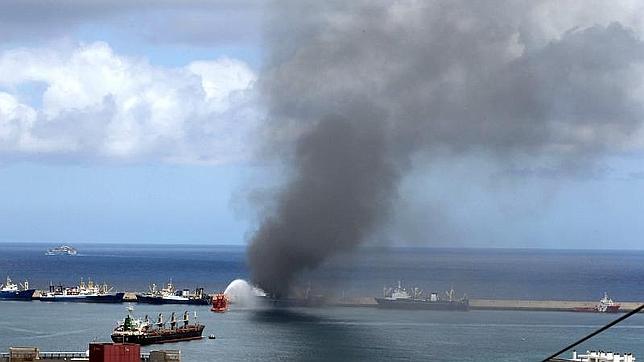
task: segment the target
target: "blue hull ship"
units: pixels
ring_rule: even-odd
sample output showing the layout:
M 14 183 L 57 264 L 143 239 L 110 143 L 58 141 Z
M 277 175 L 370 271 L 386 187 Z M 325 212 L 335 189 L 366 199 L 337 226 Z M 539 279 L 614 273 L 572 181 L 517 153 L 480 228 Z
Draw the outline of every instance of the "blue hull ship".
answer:
M 115 294 L 99 295 L 44 295 L 40 297 L 40 300 L 44 302 L 70 302 L 93 303 L 122 303 L 125 293 L 121 292 Z
M 61 285 L 57 286 L 51 285 L 48 292 L 41 294 L 40 301 L 47 302 L 74 302 L 97 303 L 119 303 L 123 302 L 124 294 L 123 292 L 115 293 L 110 293 L 112 288 L 109 288 L 106 284 L 100 285 L 93 283 L 90 279 L 86 284 L 81 278 L 80 285 L 73 287 L 64 287 Z
M 8 276 L 4 284 L 0 284 L 0 300 L 16 300 L 27 301 L 32 300 L 33 296 L 35 292 L 35 289 L 29 289 L 27 280 L 22 286 L 22 290 L 20 290 L 16 284 L 12 282 Z

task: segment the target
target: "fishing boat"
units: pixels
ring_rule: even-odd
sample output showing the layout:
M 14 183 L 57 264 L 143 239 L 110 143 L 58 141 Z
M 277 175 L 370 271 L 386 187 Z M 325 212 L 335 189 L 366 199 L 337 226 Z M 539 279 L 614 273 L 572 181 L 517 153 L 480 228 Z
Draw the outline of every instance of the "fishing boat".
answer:
M 156 304 L 178 304 L 201 305 L 209 305 L 211 302 L 210 297 L 205 293 L 203 288 L 196 288 L 195 292 L 191 293 L 187 288 L 179 291 L 176 290 L 171 280 L 165 285 L 165 287 L 159 290 L 155 284 L 150 285 L 148 292 L 136 295 L 137 302 L 141 303 Z
M 61 285 L 55 286 L 50 283 L 49 290 L 48 292 L 42 293 L 39 299 L 45 302 L 78 302 L 101 303 L 118 303 L 123 302 L 123 298 L 125 293 L 121 292 L 116 293 L 112 293 L 113 288 L 110 287 L 106 284 L 95 284 L 90 278 L 86 284 L 82 278 L 78 286 L 70 287 L 65 287 Z
M 13 283 L 8 275 L 4 284 L 0 284 L 0 300 L 32 300 L 35 290 L 36 289 L 30 289 L 28 281 L 23 282 L 25 283 L 20 284 L 20 289 L 17 284 Z

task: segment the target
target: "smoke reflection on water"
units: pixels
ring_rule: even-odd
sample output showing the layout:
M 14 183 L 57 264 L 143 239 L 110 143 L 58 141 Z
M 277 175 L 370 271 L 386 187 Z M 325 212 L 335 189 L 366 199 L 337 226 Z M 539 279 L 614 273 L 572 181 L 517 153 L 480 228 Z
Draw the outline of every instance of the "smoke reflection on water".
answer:
M 250 319 L 254 323 L 273 329 L 285 330 L 290 336 L 287 349 L 292 350 L 289 359 L 300 360 L 325 360 L 329 361 L 354 360 L 377 357 L 378 346 L 382 346 L 381 341 L 372 341 L 369 345 L 373 347 L 368 350 L 357 348 L 356 341 L 362 341 L 373 338 L 373 336 L 367 336 L 364 330 L 360 330 L 349 324 L 345 324 L 340 321 L 321 315 L 324 309 L 278 308 L 267 308 L 254 311 Z

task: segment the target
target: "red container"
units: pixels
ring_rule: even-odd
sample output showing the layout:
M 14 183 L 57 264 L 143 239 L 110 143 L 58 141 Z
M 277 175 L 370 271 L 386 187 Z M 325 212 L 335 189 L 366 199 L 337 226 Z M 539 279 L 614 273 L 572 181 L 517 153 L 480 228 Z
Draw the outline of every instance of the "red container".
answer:
M 90 353 L 89 358 L 89 362 L 140 362 L 140 347 L 138 344 L 122 343 L 90 343 L 89 348 Z

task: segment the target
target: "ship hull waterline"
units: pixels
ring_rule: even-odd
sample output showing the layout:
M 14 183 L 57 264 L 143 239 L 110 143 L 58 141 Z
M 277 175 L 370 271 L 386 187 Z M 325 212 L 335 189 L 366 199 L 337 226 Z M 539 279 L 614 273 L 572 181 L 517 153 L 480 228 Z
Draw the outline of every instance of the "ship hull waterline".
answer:
M 35 292 L 35 289 L 27 289 L 29 290 L 17 291 L 6 291 L 0 292 L 0 300 L 8 300 L 27 301 L 31 301 Z
M 133 343 L 141 345 L 172 343 L 186 341 L 203 339 L 202 335 L 204 327 L 203 324 L 197 328 L 190 328 L 189 330 L 181 329 L 176 330 L 176 332 L 166 332 L 158 334 L 134 335 L 124 335 L 112 334 L 111 337 L 112 341 L 116 343 Z
M 208 305 L 212 302 L 208 299 L 188 299 L 184 300 L 178 299 L 168 299 L 160 297 L 152 297 L 140 295 L 136 295 L 136 303 L 154 304 L 158 305 L 165 304 L 173 304 L 196 305 Z
M 85 303 L 123 303 L 125 293 L 117 293 L 113 295 L 84 296 L 55 296 L 51 297 L 41 296 L 39 300 L 43 302 L 62 302 Z

